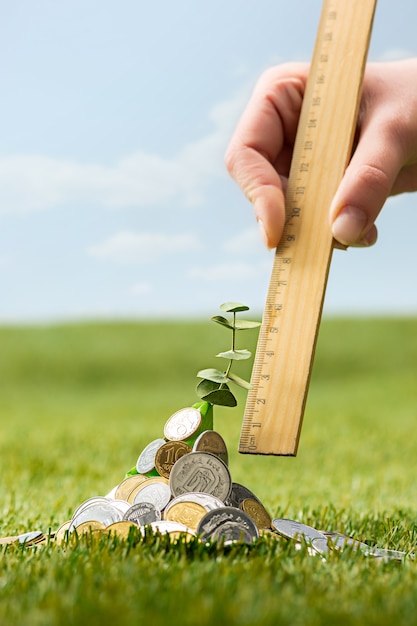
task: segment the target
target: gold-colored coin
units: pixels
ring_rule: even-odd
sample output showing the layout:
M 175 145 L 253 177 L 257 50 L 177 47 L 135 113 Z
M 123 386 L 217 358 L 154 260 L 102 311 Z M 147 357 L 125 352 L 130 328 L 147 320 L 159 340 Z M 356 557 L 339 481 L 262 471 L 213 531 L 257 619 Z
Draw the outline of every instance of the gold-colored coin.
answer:
M 182 531 L 169 531 L 169 535 L 170 539 L 171 542 L 175 543 L 180 539 L 186 542 L 188 542 L 196 536 L 191 533 Z
M 278 533 L 273 531 L 272 529 L 266 528 L 260 528 L 259 530 L 259 534 L 260 538 L 262 536 L 272 537 L 276 540 L 280 540 L 282 538 L 281 537 Z
M 190 453 L 192 450 L 190 446 L 182 441 L 168 441 L 157 450 L 155 457 L 155 466 L 159 474 L 168 479 L 173 466 L 178 459 L 186 454 Z
M 58 543 L 62 543 L 65 539 L 66 535 L 66 531 L 68 530 L 72 520 L 68 520 L 59 526 L 59 527 L 56 531 L 54 536 L 54 540 Z
M 137 474 L 128 477 L 121 482 L 116 489 L 114 499 L 123 500 L 127 501 L 127 498 L 133 489 L 149 478 L 141 474 Z
M 126 499 L 128 503 L 133 504 L 136 495 L 146 486 L 152 484 L 161 482 L 168 485 L 170 481 L 164 477 L 159 476 L 152 478 L 148 478 L 133 489 Z
M 179 502 L 173 505 L 168 511 L 165 518 L 167 520 L 177 522 L 182 524 L 193 530 L 196 530 L 200 520 L 207 512 L 205 507 L 195 502 L 189 502 L 185 501 L 183 502 Z
M 90 533 L 102 533 L 102 531 L 106 529 L 105 525 L 101 522 L 96 520 L 90 520 L 82 523 L 78 525 L 75 529 L 76 533 L 80 536 L 81 534 Z
M 111 533 L 116 535 L 121 538 L 125 539 L 128 538 L 130 531 L 132 527 L 139 528 L 133 522 L 127 521 L 119 521 L 113 523 L 106 527 L 106 533 Z
M 201 433 L 195 441 L 192 450 L 195 451 L 209 452 L 220 458 L 228 466 L 228 451 L 224 440 L 218 432 L 213 430 L 206 430 Z
M 258 528 L 259 529 L 267 529 L 271 528 L 272 521 L 271 517 L 268 513 L 263 505 L 258 501 L 251 498 L 246 498 L 240 503 L 239 508 L 248 514 L 253 520 Z

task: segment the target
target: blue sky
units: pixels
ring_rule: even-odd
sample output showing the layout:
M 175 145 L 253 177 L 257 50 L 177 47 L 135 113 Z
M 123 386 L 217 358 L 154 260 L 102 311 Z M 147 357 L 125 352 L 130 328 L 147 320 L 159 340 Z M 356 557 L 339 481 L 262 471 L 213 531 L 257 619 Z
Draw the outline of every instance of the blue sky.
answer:
M 2 93 L 0 100 L 0 321 L 23 322 L 87 318 L 211 316 L 222 301 L 241 300 L 258 312 L 263 309 L 273 256 L 260 243 L 251 207 L 226 172 L 222 161 L 225 148 L 259 74 L 270 65 L 291 60 L 310 60 L 321 6 L 320 0 L 255 0 L 229 0 L 158 2 L 91 0 L 20 0 L 0 6 L 0 62 Z M 409 194 L 389 200 L 378 222 L 380 237 L 375 248 L 334 253 L 325 305 L 326 314 L 417 313 L 416 267 L 417 195 Z M 417 6 L 414 0 L 379 0 L 370 51 L 371 60 L 395 59 L 417 55 Z

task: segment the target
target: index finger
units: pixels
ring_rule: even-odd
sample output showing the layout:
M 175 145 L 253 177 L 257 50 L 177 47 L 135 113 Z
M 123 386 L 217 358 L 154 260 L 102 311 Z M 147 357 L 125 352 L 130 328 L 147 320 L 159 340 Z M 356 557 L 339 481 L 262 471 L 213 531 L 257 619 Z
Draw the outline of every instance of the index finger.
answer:
M 268 70 L 260 79 L 232 137 L 225 159 L 227 169 L 253 204 L 258 221 L 262 224 L 266 244 L 270 247 L 278 245 L 284 222 L 284 195 L 307 75 L 309 66 L 305 64 L 291 64 Z

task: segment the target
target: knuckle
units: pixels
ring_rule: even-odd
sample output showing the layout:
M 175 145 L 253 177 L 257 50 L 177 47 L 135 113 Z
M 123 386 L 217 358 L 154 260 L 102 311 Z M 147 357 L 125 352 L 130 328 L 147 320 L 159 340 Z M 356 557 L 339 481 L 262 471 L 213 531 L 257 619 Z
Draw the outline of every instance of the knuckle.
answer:
M 236 170 L 236 166 L 238 159 L 239 150 L 232 146 L 229 146 L 226 151 L 224 157 L 224 161 L 227 172 L 233 177 Z
M 366 164 L 361 166 L 357 172 L 358 179 L 372 191 L 379 196 L 388 196 L 391 190 L 392 183 L 388 173 L 378 166 L 370 164 Z

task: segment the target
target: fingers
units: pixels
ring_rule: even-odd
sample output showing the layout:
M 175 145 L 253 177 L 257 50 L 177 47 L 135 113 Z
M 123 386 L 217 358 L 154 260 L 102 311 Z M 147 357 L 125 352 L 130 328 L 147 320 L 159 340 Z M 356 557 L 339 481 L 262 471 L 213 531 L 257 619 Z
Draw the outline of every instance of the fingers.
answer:
M 231 140 L 225 159 L 228 171 L 240 186 L 249 200 L 253 203 L 255 214 L 265 243 L 269 248 L 277 246 L 281 236 L 285 219 L 284 198 L 291 157 L 301 106 L 308 68 L 307 64 L 292 64 L 268 70 L 261 78 Z
M 330 221 L 332 225 L 332 233 L 335 239 L 346 246 L 368 246 L 374 244 L 377 238 L 377 231 L 374 223 L 394 185 L 404 161 L 404 152 L 401 143 L 391 130 L 387 124 L 382 124 L 375 116 L 362 132 L 358 145 L 335 196 L 330 211 Z
M 333 236 L 342 244 L 353 246 L 370 246 L 377 240 L 377 231 L 374 223 L 388 196 L 417 189 L 417 82 L 416 78 L 417 58 L 401 62 L 382 64 L 369 64 L 365 75 L 359 120 L 359 142 L 333 201 L 330 212 Z

